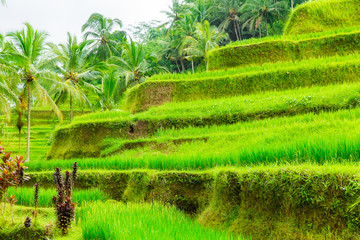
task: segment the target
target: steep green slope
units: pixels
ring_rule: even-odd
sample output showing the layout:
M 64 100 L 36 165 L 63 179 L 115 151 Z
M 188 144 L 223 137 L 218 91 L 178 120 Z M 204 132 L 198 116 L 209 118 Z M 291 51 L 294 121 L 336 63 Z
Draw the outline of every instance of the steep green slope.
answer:
M 360 26 L 355 28 L 343 29 L 320 34 L 310 34 L 300 38 L 299 35 L 289 36 L 273 37 L 262 39 L 235 42 L 224 47 L 212 50 L 208 53 L 207 58 L 210 70 L 216 70 L 251 65 L 280 62 L 281 61 L 296 61 L 314 58 L 322 58 L 337 55 L 347 55 L 355 53 L 359 51 L 360 43 Z
M 267 91 L 291 89 L 316 85 L 324 85 L 347 82 L 358 82 L 360 74 L 360 55 L 352 55 L 348 56 L 306 60 L 295 62 L 288 62 L 272 64 L 268 64 L 261 66 L 252 66 L 227 70 L 201 73 L 193 75 L 187 74 L 171 74 L 156 76 L 144 83 L 133 88 L 128 91 L 125 106 L 126 109 L 132 112 L 143 111 L 148 109 L 152 106 L 158 106 L 168 102 L 181 102 L 219 98 L 229 97 Z
M 166 204 L 171 204 L 193 216 L 195 220 L 207 226 L 217 227 L 247 236 L 251 235 L 253 239 L 297 239 L 301 240 L 316 239 L 356 239 L 360 225 L 357 217 L 360 213 L 359 205 L 349 208 L 358 198 L 359 190 L 358 183 L 360 179 L 358 165 L 340 164 L 336 165 L 332 164 L 321 166 L 305 164 L 307 165 L 281 165 L 239 168 L 219 168 L 206 171 L 142 171 L 138 170 L 126 171 L 79 171 L 78 187 L 89 188 L 93 187 L 100 188 L 115 199 L 127 202 L 158 202 Z M 45 185 L 52 184 L 53 172 L 32 172 L 29 176 Z
M 360 0 L 318 0 L 314 1 L 308 2 L 298 6 L 292 13 L 285 27 L 284 34 L 287 35 L 304 34 L 312 32 L 319 32 L 343 28 L 347 28 L 353 26 L 360 26 Z

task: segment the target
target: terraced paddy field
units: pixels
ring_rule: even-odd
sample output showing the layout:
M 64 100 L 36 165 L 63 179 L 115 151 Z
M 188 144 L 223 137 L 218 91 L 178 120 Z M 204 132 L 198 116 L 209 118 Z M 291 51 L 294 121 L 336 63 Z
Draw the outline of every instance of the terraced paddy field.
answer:
M 337 10 L 331 10 L 334 14 L 301 35 L 295 35 L 296 26 L 303 23 L 303 27 L 321 15 L 321 5 L 324 0 L 304 4 L 292 13 L 284 35 L 267 39 L 242 41 L 211 51 L 207 57 L 211 71 L 192 74 L 172 74 L 154 75 L 144 83 L 129 89 L 119 110 L 89 113 L 75 118 L 72 123 L 51 121 L 41 113 L 32 123 L 31 160 L 25 163 L 30 179 L 23 185 L 8 190 L 8 200 L 13 195 L 19 201 L 13 206 L 5 201 L 0 204 L 4 216 L 10 221 L 12 208 L 18 217 L 8 227 L 0 229 L 11 240 L 21 235 L 31 239 L 43 237 L 64 239 L 360 239 L 360 83 L 359 26 L 356 18 L 349 20 L 347 14 L 341 17 L 350 23 L 344 27 L 326 26 L 334 16 L 339 18 Z M 76 207 L 76 213 L 68 235 L 61 237 L 60 230 L 50 226 L 57 221 L 54 212 L 54 203 L 64 194 L 71 197 Z M 14 125 L 3 123 L 0 138 L 7 151 L 19 152 L 19 134 Z M 24 216 L 34 216 L 33 211 L 38 211 L 38 216 L 33 228 L 22 228 Z M 20 153 L 25 155 L 26 127 L 20 133 Z M 63 179 L 72 192 L 68 194 L 54 185 Z M 357 12 L 357 0 L 349 0 L 344 5 L 355 7 L 350 10 Z M 295 20 L 300 16 L 299 11 L 309 17 L 301 23 Z M 76 171 L 75 184 L 69 184 L 70 175 Z M 40 182 L 40 191 L 34 195 L 34 186 Z M 74 162 L 77 162 L 78 169 L 74 170 Z M 327 3 L 323 10 L 329 10 Z

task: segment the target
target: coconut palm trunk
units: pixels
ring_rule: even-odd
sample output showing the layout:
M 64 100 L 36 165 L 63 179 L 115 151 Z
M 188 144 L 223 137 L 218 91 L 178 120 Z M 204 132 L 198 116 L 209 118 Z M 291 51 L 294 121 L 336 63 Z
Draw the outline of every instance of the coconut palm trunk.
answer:
M 71 92 L 70 94 L 70 124 L 72 122 L 73 118 L 73 97 Z
M 236 37 L 237 41 L 239 41 L 239 37 L 236 24 L 236 23 L 235 19 L 233 22 L 234 30 Z
M 266 29 L 267 37 L 269 37 L 268 26 L 267 17 L 265 14 L 265 23 Z
M 19 154 L 18 154 L 20 157 L 21 153 L 21 130 L 19 130 L 19 142 L 18 146 L 19 150 L 18 148 Z
M 28 94 L 27 98 L 28 110 L 27 129 L 27 161 L 30 161 L 30 132 L 31 124 L 30 120 L 31 114 L 31 83 L 32 82 L 28 81 Z

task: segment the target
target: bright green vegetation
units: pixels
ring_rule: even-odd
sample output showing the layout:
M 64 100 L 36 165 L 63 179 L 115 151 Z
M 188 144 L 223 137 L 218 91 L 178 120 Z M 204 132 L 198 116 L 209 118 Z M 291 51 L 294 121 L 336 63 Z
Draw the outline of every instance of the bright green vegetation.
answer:
M 316 58 L 323 58 L 338 55 L 347 55 L 352 54 L 358 51 L 360 43 L 360 37 L 359 26 L 348 33 L 333 33 L 333 35 L 324 35 L 320 37 L 315 37 L 304 39 L 295 40 L 290 37 L 271 38 L 260 41 L 261 40 L 246 41 L 227 45 L 227 46 L 213 50 L 206 56 L 209 63 L 209 69 L 214 70 L 225 69 L 235 67 L 279 62 L 284 61 L 295 61 Z
M 321 32 L 330 30 L 346 28 L 360 25 L 360 16 L 359 18 L 360 5 L 358 0 L 319 0 L 305 3 L 297 7 L 290 15 L 284 31 L 284 35 L 289 35 L 304 34 L 314 32 Z
M 334 57 L 327 59 L 317 59 L 302 61 L 294 63 L 286 63 L 235 69 L 228 72 L 226 70 L 194 75 L 191 79 L 191 75 L 174 75 L 166 80 L 151 80 L 132 89 L 128 93 L 126 101 L 126 108 L 133 112 L 145 110 L 152 106 L 162 105 L 167 102 L 179 102 L 228 97 L 266 91 L 277 90 L 281 90 L 318 85 L 324 85 L 347 82 L 354 82 L 358 81 L 358 73 L 359 55 L 353 55 L 344 57 Z
M 1 239 L 12 240 L 31 240 L 44 239 L 45 237 L 53 239 L 54 238 L 61 240 L 82 240 L 81 227 L 74 223 L 68 234 L 70 235 L 62 236 L 60 232 L 56 229 L 55 223 L 56 221 L 56 216 L 53 208 L 37 208 L 38 215 L 35 222 L 35 220 L 32 215 L 34 208 L 32 207 L 21 207 L 16 204 L 13 208 L 14 223 L 12 223 L 11 212 L 11 208 L 9 204 L 6 204 L 6 210 L 5 214 L 8 224 L 1 224 L 0 229 Z M 32 217 L 32 226 L 29 228 L 24 228 L 24 222 L 27 216 Z M 50 231 L 45 231 L 47 227 Z M 2 216 L 1 217 L 1 221 L 3 221 Z
M 310 59 L 298 61 L 287 61 L 279 62 L 275 64 L 271 63 L 260 65 L 255 65 L 242 67 L 232 68 L 224 70 L 211 71 L 207 72 L 202 72 L 194 74 L 175 74 L 177 73 L 169 74 L 154 75 L 147 82 L 159 81 L 160 84 L 163 81 L 182 81 L 186 80 L 190 81 L 197 80 L 218 79 L 227 78 L 225 77 L 231 78 L 232 76 L 257 74 L 265 72 L 280 72 L 284 70 L 303 69 L 312 68 L 316 66 L 320 68 L 328 66 L 333 64 L 335 67 L 337 64 L 358 63 L 360 60 L 360 54 L 355 54 L 348 56 L 337 56 L 325 58 L 317 59 Z
M 115 156 L 108 157 L 105 162 L 103 158 L 88 159 L 77 159 L 81 164 L 81 169 L 123 169 L 146 168 L 163 170 L 170 169 L 201 169 L 229 165 L 234 166 L 284 161 L 285 162 L 314 161 L 320 163 L 328 161 L 340 161 L 344 159 L 355 161 L 360 158 L 357 150 L 359 146 L 358 128 L 360 113 L 360 109 L 344 110 L 333 113 L 309 114 L 283 118 L 276 118 L 230 125 L 201 127 L 192 127 L 181 129 L 158 130 L 153 137 L 141 139 L 132 142 L 151 142 L 156 143 L 137 149 L 131 149 Z M 73 161 L 61 161 L 35 162 L 29 163 L 29 168 L 35 171 L 49 170 L 59 166 L 63 168 L 70 168 Z M 173 144 L 175 139 L 196 139 L 182 144 Z M 118 147 L 127 142 L 133 141 L 119 140 Z
M 360 168 L 358 163 L 324 164 L 325 165 L 288 163 L 283 165 L 274 164 L 240 167 L 217 168 L 204 171 L 157 171 L 145 170 L 113 171 L 88 170 L 79 172 L 78 184 L 90 187 L 97 187 L 105 190 L 112 198 L 130 203 L 158 202 L 166 204 L 171 204 L 191 215 L 195 221 L 207 226 L 219 228 L 247 236 L 251 235 L 255 239 L 263 238 L 272 239 L 293 239 L 297 237 L 301 239 L 325 239 L 331 236 L 337 239 L 355 239 L 359 226 L 357 217 L 360 213 L 360 205 L 350 208 L 358 199 L 359 193 L 358 185 Z M 45 184 L 52 184 L 52 172 L 47 172 L 31 173 L 31 177 L 39 179 Z M 90 223 L 97 220 L 90 217 Z M 91 227 L 82 225 L 85 229 Z M 313 224 L 308 226 L 309 221 Z
M 95 188 L 91 188 L 93 189 L 88 189 L 84 190 L 80 189 L 75 189 L 73 196 L 73 201 L 77 206 L 81 206 L 84 202 L 105 201 L 110 198 L 100 190 Z M 16 199 L 18 199 L 18 204 L 20 204 L 22 198 L 22 204 L 25 206 L 34 206 L 34 188 L 27 187 L 22 189 L 17 187 L 17 189 L 13 188 L 9 189 L 8 195 L 15 195 Z M 38 206 L 41 207 L 49 208 L 53 207 L 52 197 L 57 195 L 55 188 L 40 188 L 39 193 L 39 201 Z M 22 190 L 22 195 L 20 194 Z
M 38 121 L 38 119 L 33 127 L 32 125 L 31 132 L 32 136 L 30 144 L 31 148 L 30 156 L 35 160 L 44 160 L 49 149 L 51 144 L 50 138 L 55 128 L 55 124 L 51 122 L 47 121 Z M 18 155 L 19 153 L 19 133 L 17 129 L 14 125 L 11 125 L 0 123 L 0 138 L 2 143 L 6 144 L 6 151 L 10 151 Z M 27 129 L 28 128 L 24 127 L 21 132 L 21 136 L 20 155 L 26 155 L 26 139 Z
M 246 238 L 232 236 L 226 233 L 206 228 L 193 222 L 189 219 L 180 211 L 173 207 L 165 207 L 155 203 L 151 205 L 147 204 L 133 204 L 113 203 L 101 204 L 103 203 L 96 203 L 87 206 L 81 209 L 82 229 L 84 239 L 102 239 L 106 240 L 119 239 L 132 239 L 136 240 L 149 239 L 159 240 L 176 239 L 182 240 L 189 239 L 244 239 Z M 138 226 L 142 227 L 141 231 Z
M 15 206 L 15 224 L 1 224 L 0 235 L 8 239 L 43 239 L 46 225 L 62 216 L 62 227 L 72 220 L 74 206 L 70 200 L 63 201 L 60 171 L 70 170 L 76 161 L 79 168 L 73 194 L 66 192 L 76 204 L 76 212 L 70 235 L 59 238 L 59 231 L 49 232 L 47 238 L 66 239 L 247 239 L 354 239 L 359 236 L 359 205 L 360 119 L 360 0 L 320 0 L 302 5 L 292 11 L 283 36 L 268 36 L 282 33 L 288 9 L 294 2 L 255 0 L 232 1 L 224 0 L 200 0 L 191 4 L 174 1 L 168 14 L 169 22 L 158 29 L 146 25 L 136 29 L 135 37 L 146 40 L 141 44 L 127 38 L 119 20 L 93 13 L 81 30 L 90 41 L 79 42 L 77 37 L 69 35 L 65 46 L 45 42 L 45 35 L 27 24 L 25 29 L 0 38 L 0 107 L 1 119 L 13 117 L 12 124 L 1 124 L 0 140 L 7 151 L 18 152 L 18 133 L 15 127 L 18 115 L 32 120 L 21 131 L 20 154 L 24 154 L 25 132 L 32 126 L 26 139 L 31 141 L 30 161 L 25 163 L 31 179 L 25 183 L 25 188 L 11 188 L 7 194 L 14 195 L 18 201 Z M 40 183 L 38 218 L 35 225 L 27 230 L 19 205 L 23 203 L 24 215 L 29 215 L 34 203 L 34 183 Z M 21 169 L 18 164 L 16 170 L 6 171 L 0 165 L 0 189 L 7 189 L 6 176 L 21 176 Z M 75 109 L 98 110 L 92 113 L 72 118 Z M 227 41 L 265 35 L 269 37 L 234 42 L 226 46 Z M 71 121 L 63 123 L 60 110 L 66 110 L 63 115 Z M 52 198 L 58 194 L 58 204 L 53 207 Z M 58 114 L 59 121 L 55 120 L 48 108 Z M 8 222 L 10 206 L 5 203 Z M 34 58 L 25 49 L 34 49 Z M 67 187 L 72 185 L 67 174 Z M 37 106 L 30 111 L 30 102 Z M 24 48 L 18 47 L 20 42 L 24 42 Z
M 334 37 L 332 36 L 337 35 L 354 34 L 359 33 L 360 29 L 360 24 L 359 26 L 355 26 L 343 28 L 338 28 L 336 29 L 319 32 L 315 32 L 299 34 L 295 35 L 276 35 L 268 37 L 258 38 L 253 38 L 245 39 L 241 41 L 235 41 L 231 42 L 225 46 L 221 47 L 222 48 L 231 47 L 244 46 L 248 45 L 265 43 L 271 41 L 277 40 L 292 41 L 300 41 L 302 40 L 307 41 L 312 39 Z M 215 49 L 210 52 L 215 51 L 219 49 Z
M 253 115 L 260 114 L 265 117 L 267 111 L 271 117 L 280 114 L 285 114 L 288 110 L 292 114 L 299 112 L 305 111 L 333 109 L 339 109 L 357 105 L 357 102 L 360 97 L 360 83 L 346 83 L 337 85 L 319 86 L 275 92 L 266 92 L 259 94 L 253 94 L 230 98 L 168 103 L 158 107 L 152 107 L 147 111 L 131 115 L 129 112 L 119 111 L 103 112 L 88 114 L 74 118 L 72 124 L 58 126 L 57 129 L 66 128 L 83 123 L 113 121 L 129 121 L 134 122 L 144 120 L 164 121 L 170 119 L 180 119 L 191 118 L 195 121 L 200 118 L 208 118 L 215 116 L 218 118 L 225 118 L 225 116 L 234 115 L 246 116 L 250 120 Z

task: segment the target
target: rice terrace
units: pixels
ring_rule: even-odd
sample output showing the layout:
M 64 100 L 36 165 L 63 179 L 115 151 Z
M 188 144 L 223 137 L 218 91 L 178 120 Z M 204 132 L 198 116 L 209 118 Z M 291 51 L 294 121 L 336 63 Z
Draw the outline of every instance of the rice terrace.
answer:
M 46 28 L 47 19 L 40 18 L 44 25 L 32 24 L 32 18 L 8 31 L 18 16 L 13 13 L 31 4 L 39 11 L 60 14 L 62 1 L 51 1 L 59 10 L 52 12 L 44 8 L 46 0 L 0 0 L 0 240 L 60 239 L 65 240 L 144 240 L 236 240 L 275 239 L 283 240 L 360 239 L 360 0 L 170 0 L 163 6 L 166 1 L 154 0 L 152 5 L 159 5 L 159 14 L 150 14 L 152 21 L 143 21 L 142 15 L 126 4 L 145 8 L 146 0 L 127 4 L 122 1 L 104 0 L 104 9 L 94 8 L 94 1 L 87 1 L 77 13 L 86 15 L 86 21 L 70 23 L 77 28 L 54 36 L 67 17 L 56 20 L 60 25 Z M 124 5 L 125 10 L 135 16 L 137 24 L 127 23 L 127 15 L 109 16 L 100 12 L 115 8 Z M 9 13 L 15 17 L 4 22 L 1 17 Z

